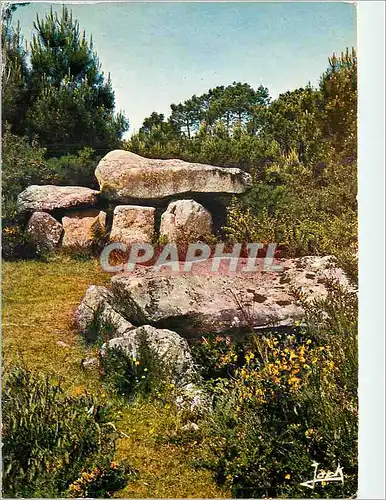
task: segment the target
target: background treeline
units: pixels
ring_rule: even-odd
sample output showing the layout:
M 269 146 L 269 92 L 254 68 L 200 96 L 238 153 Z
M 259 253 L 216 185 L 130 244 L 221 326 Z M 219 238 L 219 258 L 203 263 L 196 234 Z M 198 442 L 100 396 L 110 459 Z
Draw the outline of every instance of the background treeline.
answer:
M 176 156 L 192 161 L 209 162 L 223 166 L 238 166 L 247 170 L 254 168 L 262 174 L 266 166 L 291 152 L 296 153 L 299 161 L 310 165 L 322 160 L 334 150 L 342 159 L 353 161 L 356 157 L 356 55 L 354 50 L 347 51 L 339 57 L 334 56 L 329 59 L 329 67 L 321 77 L 318 88 L 314 88 L 309 84 L 305 87 L 281 94 L 275 101 L 271 99 L 267 88 L 260 86 L 255 90 L 247 83 L 234 82 L 227 87 L 219 86 L 200 96 L 194 95 L 183 103 L 171 104 L 171 114 L 167 120 L 163 114 L 155 112 L 145 119 L 139 132 L 133 135 L 127 145 L 129 149 L 141 155 L 166 158 Z
M 28 47 L 24 47 L 19 27 L 11 24 L 13 5 L 3 10 L 2 40 L 3 175 L 3 223 L 6 231 L 5 255 L 18 255 L 24 244 L 19 242 L 23 230 L 15 211 L 16 195 L 30 184 L 52 183 L 95 187 L 94 168 L 101 157 L 112 148 L 124 148 L 146 157 L 161 158 L 176 158 L 228 167 L 239 167 L 253 173 L 254 185 L 249 194 L 234 199 L 228 208 L 228 221 L 220 236 L 239 241 L 277 241 L 284 255 L 303 255 L 309 253 L 335 253 L 350 259 L 356 250 L 357 61 L 355 49 L 328 58 L 328 66 L 316 87 L 310 85 L 281 94 L 278 98 L 272 99 L 267 88 L 260 86 L 256 89 L 245 83 L 235 82 L 227 86 L 219 86 L 199 96 L 195 95 L 181 103 L 172 103 L 169 118 L 155 111 L 145 119 L 141 128 L 127 141 L 121 141 L 129 121 L 120 113 L 115 113 L 114 98 L 110 77 L 104 76 L 90 37 L 82 31 L 65 6 L 60 16 L 53 12 L 34 22 L 34 36 Z

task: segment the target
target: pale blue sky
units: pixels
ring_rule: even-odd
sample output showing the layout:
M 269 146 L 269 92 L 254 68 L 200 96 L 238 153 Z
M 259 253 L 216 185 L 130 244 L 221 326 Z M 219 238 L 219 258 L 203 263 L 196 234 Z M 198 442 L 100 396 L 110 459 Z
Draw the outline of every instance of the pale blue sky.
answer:
M 225 3 L 215 2 L 139 3 L 106 3 L 69 5 L 81 27 L 93 36 L 94 45 L 105 73 L 110 72 L 115 93 L 117 110 L 123 110 L 130 121 L 130 133 L 139 128 L 144 118 L 154 111 L 169 115 L 169 106 L 219 85 L 227 85 L 235 81 L 247 82 L 255 88 L 261 84 L 269 88 L 271 96 L 311 83 L 316 85 L 328 62 L 328 56 L 356 45 L 356 18 L 354 5 L 341 2 L 283 2 Z M 32 24 L 37 12 L 41 15 L 50 9 L 50 3 L 33 3 L 17 9 L 13 18 L 20 20 L 24 36 L 28 41 L 31 37 Z

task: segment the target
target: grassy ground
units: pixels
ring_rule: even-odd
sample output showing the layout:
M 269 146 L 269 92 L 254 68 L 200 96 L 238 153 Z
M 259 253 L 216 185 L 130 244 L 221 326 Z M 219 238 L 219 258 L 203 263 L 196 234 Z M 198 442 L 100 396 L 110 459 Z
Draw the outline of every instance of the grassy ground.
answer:
M 86 390 L 102 395 L 104 391 L 96 374 L 82 369 L 81 362 L 87 353 L 72 326 L 73 313 L 88 286 L 92 284 L 109 284 L 109 275 L 101 271 L 97 260 L 80 261 L 64 257 L 58 257 L 47 263 L 31 261 L 25 262 L 3 262 L 2 269 L 3 288 L 2 293 L 3 328 L 2 332 L 3 366 L 16 363 L 24 363 L 27 367 L 65 378 L 65 386 L 69 393 L 80 393 Z M 118 441 L 117 460 L 127 459 L 133 467 L 139 471 L 139 477 L 115 496 L 122 497 L 155 497 L 162 498 L 195 497 L 199 498 L 230 497 L 229 492 L 217 488 L 209 472 L 195 469 L 191 464 L 197 452 L 194 446 L 186 448 L 161 441 L 162 435 L 172 433 L 176 423 L 176 416 L 172 407 L 158 407 L 151 403 L 137 403 L 132 405 L 121 406 L 115 425 L 126 435 Z

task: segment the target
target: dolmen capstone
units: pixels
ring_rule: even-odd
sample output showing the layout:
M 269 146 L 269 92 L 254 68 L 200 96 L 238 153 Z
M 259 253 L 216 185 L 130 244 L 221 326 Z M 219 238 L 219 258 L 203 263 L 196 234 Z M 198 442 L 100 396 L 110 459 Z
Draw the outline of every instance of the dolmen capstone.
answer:
M 134 243 L 155 243 L 160 236 L 162 241 L 173 242 L 179 244 L 203 239 L 212 233 L 214 214 L 203 205 L 203 195 L 211 203 L 218 196 L 240 194 L 246 191 L 251 185 L 251 175 L 237 168 L 225 168 L 173 159 L 166 160 L 148 159 L 125 150 L 114 150 L 107 154 L 98 164 L 95 175 L 100 185 L 100 191 L 78 186 L 32 185 L 18 195 L 18 209 L 20 213 L 29 214 L 28 230 L 34 242 L 51 250 L 60 246 L 69 247 L 90 247 L 95 239 L 94 230 L 97 223 L 103 231 L 110 234 L 110 241 L 119 242 L 130 245 Z

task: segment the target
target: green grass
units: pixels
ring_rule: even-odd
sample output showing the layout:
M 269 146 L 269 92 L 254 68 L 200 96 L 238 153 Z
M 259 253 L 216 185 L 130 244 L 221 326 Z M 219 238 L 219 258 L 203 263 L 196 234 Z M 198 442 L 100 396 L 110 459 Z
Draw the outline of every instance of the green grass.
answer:
M 2 340 L 4 368 L 10 364 L 24 363 L 28 367 L 46 373 L 64 377 L 66 390 L 72 394 L 79 394 L 86 390 L 102 397 L 108 397 L 96 373 L 82 370 L 81 361 L 87 355 L 86 348 L 82 343 L 72 325 L 73 313 L 89 285 L 94 284 L 99 285 L 108 284 L 110 276 L 102 272 L 97 260 L 82 261 L 61 256 L 50 259 L 48 263 L 33 261 L 3 262 L 2 267 L 3 288 L 2 292 L 3 320 Z M 126 458 L 139 473 L 139 478 L 130 484 L 115 497 L 192 498 L 230 497 L 229 491 L 217 487 L 209 471 L 195 469 L 191 463 L 199 453 L 199 445 L 180 446 L 159 438 L 172 435 L 178 427 L 178 418 L 173 405 L 159 405 L 155 403 L 138 401 L 132 405 L 120 404 L 112 400 L 117 405 L 116 426 L 126 436 L 119 440 L 116 455 L 117 462 Z

